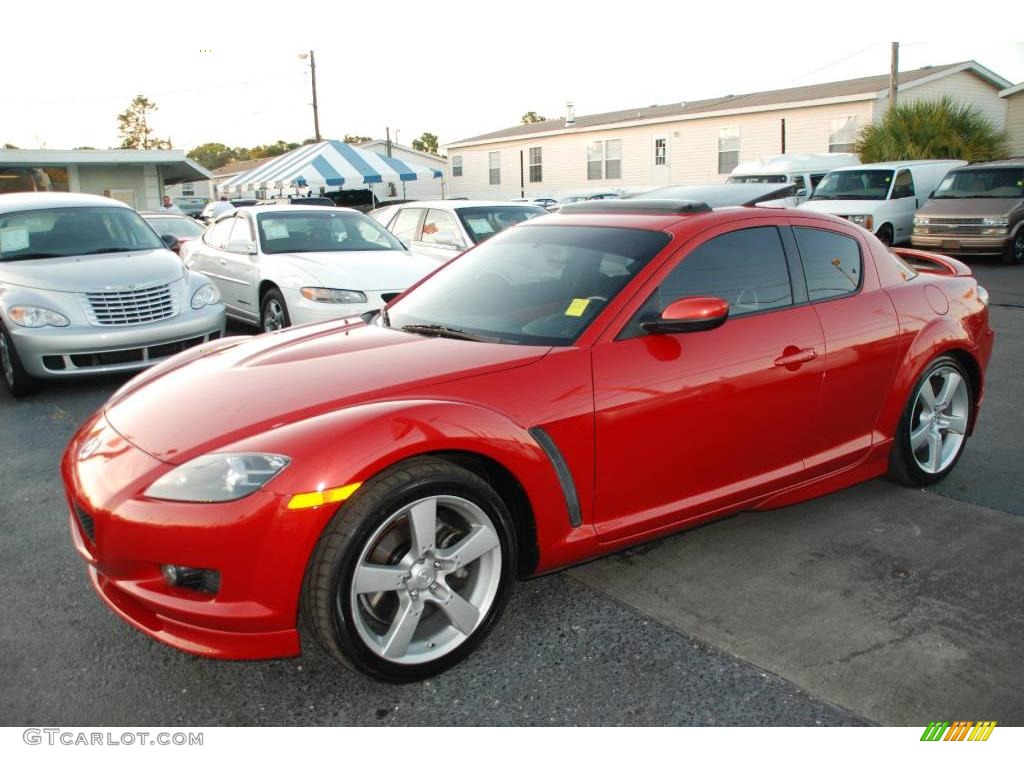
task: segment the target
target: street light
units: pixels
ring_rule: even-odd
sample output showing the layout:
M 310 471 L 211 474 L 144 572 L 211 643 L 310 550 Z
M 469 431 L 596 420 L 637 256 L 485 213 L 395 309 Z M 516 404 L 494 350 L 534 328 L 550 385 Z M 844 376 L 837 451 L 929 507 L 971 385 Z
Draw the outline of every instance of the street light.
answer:
M 312 104 L 314 121 L 315 135 L 315 140 L 318 144 L 321 140 L 318 117 L 318 110 L 316 86 L 315 63 L 315 58 L 314 53 L 311 49 L 308 53 L 302 53 L 298 54 L 299 58 L 304 60 L 308 58 L 310 63 L 312 90 Z

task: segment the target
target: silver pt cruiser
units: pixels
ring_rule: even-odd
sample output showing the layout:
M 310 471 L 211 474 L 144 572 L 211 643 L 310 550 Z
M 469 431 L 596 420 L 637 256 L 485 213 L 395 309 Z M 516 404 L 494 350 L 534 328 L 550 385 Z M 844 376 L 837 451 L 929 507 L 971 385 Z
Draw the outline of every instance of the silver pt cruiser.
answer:
M 0 374 L 14 396 L 23 396 L 38 388 L 40 380 L 142 369 L 185 349 L 222 336 L 225 328 L 224 308 L 218 290 L 205 276 L 187 270 L 179 259 L 138 213 L 124 203 L 103 197 L 83 194 L 30 192 L 0 195 Z

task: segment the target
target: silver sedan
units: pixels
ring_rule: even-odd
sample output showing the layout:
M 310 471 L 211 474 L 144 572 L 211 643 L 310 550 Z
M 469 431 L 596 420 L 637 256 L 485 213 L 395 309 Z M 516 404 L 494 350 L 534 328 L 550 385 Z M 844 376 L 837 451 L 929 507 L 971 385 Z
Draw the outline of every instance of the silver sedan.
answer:
M 162 239 L 130 206 L 104 197 L 65 193 L 17 193 L 0 196 L 0 375 L 15 397 L 28 394 L 37 388 L 41 380 L 142 369 L 185 349 L 223 336 L 226 315 L 218 290 L 205 276 L 187 270 L 171 250 L 173 236 Z

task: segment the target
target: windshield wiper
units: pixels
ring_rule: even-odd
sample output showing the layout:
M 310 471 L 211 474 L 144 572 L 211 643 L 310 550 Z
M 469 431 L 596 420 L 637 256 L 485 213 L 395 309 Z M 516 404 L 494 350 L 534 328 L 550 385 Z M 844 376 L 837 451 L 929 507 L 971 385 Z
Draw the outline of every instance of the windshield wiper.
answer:
M 472 341 L 487 341 L 492 340 L 485 337 L 480 337 L 459 329 L 437 324 L 407 324 L 400 327 L 401 330 L 428 336 L 432 336 L 449 338 Z
M 133 247 L 107 247 L 105 248 L 101 248 L 81 253 L 76 255 L 93 255 L 111 253 L 135 251 L 140 249 Z
M 40 258 L 53 258 L 66 256 L 69 254 L 62 254 L 38 252 L 39 253 L 20 254 L 3 258 L 0 258 L 0 261 L 7 262 L 20 260 L 24 260 Z

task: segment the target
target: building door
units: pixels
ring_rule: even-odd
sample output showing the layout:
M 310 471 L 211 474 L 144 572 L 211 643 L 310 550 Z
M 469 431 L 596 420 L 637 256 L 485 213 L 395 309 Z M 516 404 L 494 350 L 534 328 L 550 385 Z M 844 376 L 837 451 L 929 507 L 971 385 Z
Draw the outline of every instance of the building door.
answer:
M 668 157 L 668 135 L 655 135 L 652 139 L 652 177 L 651 181 L 654 186 L 663 186 L 670 184 L 670 175 Z

